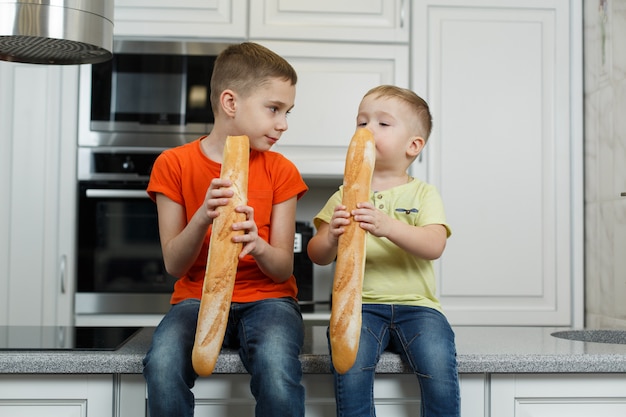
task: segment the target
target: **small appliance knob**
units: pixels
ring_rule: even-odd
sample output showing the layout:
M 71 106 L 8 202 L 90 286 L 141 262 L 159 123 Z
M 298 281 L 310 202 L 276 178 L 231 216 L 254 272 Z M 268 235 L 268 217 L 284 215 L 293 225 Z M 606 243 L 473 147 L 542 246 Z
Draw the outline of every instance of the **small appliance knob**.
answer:
M 133 172 L 135 169 L 135 165 L 130 156 L 126 156 L 126 158 L 124 162 L 122 163 L 122 167 L 123 171 L 128 172 Z

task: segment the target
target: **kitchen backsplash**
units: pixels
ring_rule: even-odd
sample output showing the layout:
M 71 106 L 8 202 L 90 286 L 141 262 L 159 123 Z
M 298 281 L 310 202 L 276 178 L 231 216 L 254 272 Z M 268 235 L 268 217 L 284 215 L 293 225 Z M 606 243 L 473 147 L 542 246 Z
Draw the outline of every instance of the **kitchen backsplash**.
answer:
M 626 93 L 626 2 L 621 0 L 595 0 L 584 2 L 585 124 L 585 261 L 585 323 L 587 327 L 613 327 L 626 328 L 626 197 L 620 194 L 626 192 Z

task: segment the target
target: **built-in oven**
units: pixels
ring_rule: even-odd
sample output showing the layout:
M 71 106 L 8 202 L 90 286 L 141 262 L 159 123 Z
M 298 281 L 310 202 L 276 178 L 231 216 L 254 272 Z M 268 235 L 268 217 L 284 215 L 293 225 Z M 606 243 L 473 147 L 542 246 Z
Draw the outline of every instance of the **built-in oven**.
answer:
M 156 204 L 150 200 L 146 192 L 150 172 L 153 162 L 163 149 L 153 148 L 80 147 L 78 157 L 77 289 L 75 303 L 76 314 L 159 314 L 167 312 L 175 278 L 166 272 L 163 262 L 158 230 Z M 313 265 L 306 253 L 306 246 L 313 232 L 309 224 L 297 222 L 294 244 L 294 271 L 299 289 L 298 297 L 303 311 L 313 311 Z
M 78 185 L 77 288 L 75 307 L 77 314 L 164 313 L 169 307 L 169 299 L 175 279 L 165 271 L 158 232 L 156 205 L 147 195 L 146 189 L 152 164 L 162 149 L 120 148 L 80 148 L 78 158 Z

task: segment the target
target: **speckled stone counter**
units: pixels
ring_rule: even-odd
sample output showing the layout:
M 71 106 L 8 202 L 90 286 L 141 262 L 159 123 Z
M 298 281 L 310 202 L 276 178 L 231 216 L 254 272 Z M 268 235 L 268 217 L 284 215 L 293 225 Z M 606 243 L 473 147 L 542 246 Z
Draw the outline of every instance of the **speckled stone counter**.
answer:
M 532 327 L 455 327 L 460 373 L 626 373 L 626 344 L 587 342 L 554 337 L 550 333 L 569 329 Z M 144 328 L 118 350 L 110 351 L 20 351 L 0 350 L 0 374 L 140 374 L 142 370 L 142 360 L 150 344 L 153 328 Z M 329 360 L 324 326 L 308 326 L 306 336 L 305 347 L 301 358 L 304 373 L 327 373 L 329 369 Z M 214 373 L 246 373 L 236 351 L 225 350 L 219 358 Z M 377 367 L 378 373 L 410 373 L 409 369 L 396 354 L 384 353 Z

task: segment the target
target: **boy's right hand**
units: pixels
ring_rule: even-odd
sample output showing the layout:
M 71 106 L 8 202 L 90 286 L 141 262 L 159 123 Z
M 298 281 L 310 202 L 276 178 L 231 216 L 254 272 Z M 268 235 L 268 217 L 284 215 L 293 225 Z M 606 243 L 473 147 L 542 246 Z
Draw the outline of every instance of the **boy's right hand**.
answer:
M 217 210 L 218 207 L 227 205 L 229 203 L 229 199 L 234 196 L 234 191 L 229 188 L 232 184 L 230 180 L 218 178 L 214 178 L 211 183 L 206 193 L 205 198 L 204 205 L 207 217 L 210 225 L 219 214 Z
M 350 214 L 347 210 L 346 206 L 342 205 L 337 205 L 335 209 L 329 223 L 329 230 L 328 235 L 330 242 L 335 247 L 338 243 L 339 236 L 345 232 L 345 227 L 350 224 Z
M 307 253 L 312 261 L 319 265 L 328 265 L 336 259 L 337 254 L 339 237 L 346 231 L 346 226 L 350 225 L 350 214 L 347 210 L 347 207 L 343 205 L 337 205 L 334 210 L 329 222 L 321 222 L 318 226 L 317 232 L 310 240 L 307 246 Z

